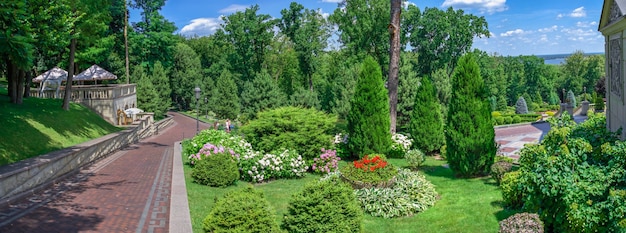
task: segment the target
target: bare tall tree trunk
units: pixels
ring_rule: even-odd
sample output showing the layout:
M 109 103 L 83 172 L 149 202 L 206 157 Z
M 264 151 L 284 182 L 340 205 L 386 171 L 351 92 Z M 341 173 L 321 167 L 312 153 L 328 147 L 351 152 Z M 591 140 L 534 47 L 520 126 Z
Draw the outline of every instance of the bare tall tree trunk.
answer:
M 69 111 L 69 104 L 71 97 L 71 89 L 74 73 L 74 59 L 76 47 L 76 38 L 72 38 L 70 44 L 69 64 L 68 75 L 65 88 L 65 96 L 64 96 L 62 108 L 67 111 Z
M 130 83 L 129 67 L 129 59 L 128 40 L 127 28 L 128 26 L 128 11 L 127 4 L 126 0 L 124 0 L 125 4 L 125 21 L 124 30 L 125 50 L 125 65 L 126 79 L 126 83 L 128 84 Z
M 21 69 L 18 69 L 17 76 L 17 80 L 16 78 L 17 83 L 16 88 L 17 86 L 16 93 L 16 104 L 21 104 L 23 103 L 23 99 L 24 83 L 25 71 Z
M 390 105 L 390 129 L 391 133 L 395 133 L 396 131 L 397 104 L 398 100 L 397 96 L 398 86 L 399 63 L 400 55 L 400 28 L 401 6 L 401 0 L 391 0 L 391 21 L 388 27 L 390 35 L 390 57 L 388 81 L 388 90 Z
M 30 97 L 30 89 L 32 82 L 32 76 L 33 72 L 34 71 L 30 70 L 26 72 L 26 85 L 24 86 L 24 90 L 23 97 L 26 98 Z

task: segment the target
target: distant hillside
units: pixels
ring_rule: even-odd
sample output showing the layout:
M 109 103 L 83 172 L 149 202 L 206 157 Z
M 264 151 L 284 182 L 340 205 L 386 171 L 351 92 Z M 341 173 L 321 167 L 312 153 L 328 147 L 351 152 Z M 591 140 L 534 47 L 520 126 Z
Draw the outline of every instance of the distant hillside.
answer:
M 90 140 L 121 130 L 121 129 L 110 124 L 98 115 L 82 105 L 71 103 L 69 112 L 62 110 L 62 99 L 54 99 L 25 98 L 22 105 L 10 104 L 6 88 L 0 84 L 0 119 L 2 132 L 0 136 L 0 165 L 12 163 L 28 158 L 75 145 Z

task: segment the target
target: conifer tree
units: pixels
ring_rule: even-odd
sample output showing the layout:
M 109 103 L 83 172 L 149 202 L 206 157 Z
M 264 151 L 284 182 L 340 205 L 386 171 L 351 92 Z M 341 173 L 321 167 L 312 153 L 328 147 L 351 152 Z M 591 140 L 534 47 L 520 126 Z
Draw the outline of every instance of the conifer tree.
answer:
M 227 69 L 224 69 L 218 79 L 217 78 L 216 89 L 217 95 L 216 95 L 213 109 L 216 114 L 218 118 L 225 119 L 236 119 L 240 111 L 240 107 L 239 98 L 237 94 L 237 87 L 234 81 L 233 76 Z
M 241 94 L 242 112 L 243 115 L 247 120 L 255 118 L 256 113 L 262 111 L 279 107 L 286 105 L 287 101 L 286 97 L 277 84 L 267 72 L 266 70 L 262 70 L 261 72 L 256 74 L 255 78 L 251 82 L 247 82 L 244 84 L 244 88 Z
M 443 121 L 441 114 L 439 101 L 435 90 L 429 78 L 425 77 L 418 88 L 410 121 L 409 128 L 409 132 L 413 141 L 413 146 L 425 153 L 432 153 L 438 150 L 442 147 L 444 142 Z
M 161 100 L 158 95 L 158 93 L 150 78 L 146 73 L 143 67 L 139 65 L 135 67 L 134 71 L 132 76 L 137 80 L 137 107 L 138 107 L 147 112 L 154 112 L 155 114 L 160 111 L 159 107 L 161 104 Z
M 158 98 L 160 103 L 155 112 L 155 116 L 162 116 L 168 111 L 171 106 L 172 102 L 171 97 L 171 91 L 170 84 L 168 79 L 167 72 L 162 65 L 160 61 L 156 61 L 153 68 L 151 81 L 153 84 L 155 89 L 158 94 Z
M 389 110 L 389 98 L 383 83 L 382 74 L 380 67 L 372 57 L 367 57 L 363 63 L 361 71 L 357 82 L 355 92 L 351 104 L 351 109 L 347 117 L 348 125 L 348 149 L 351 156 L 361 157 L 367 154 L 376 153 L 387 153 L 391 145 L 391 140 Z
M 446 153 L 447 159 L 451 169 L 459 176 L 467 177 L 487 174 L 490 168 L 493 163 L 496 152 L 495 134 L 492 122 L 489 105 L 478 65 L 473 54 L 467 54 L 460 58 L 452 77 L 452 95 L 449 105 L 445 135 L 447 148 Z
M 524 97 L 522 96 L 520 96 L 517 101 L 516 104 L 516 114 L 528 114 L 528 108 L 527 103 Z

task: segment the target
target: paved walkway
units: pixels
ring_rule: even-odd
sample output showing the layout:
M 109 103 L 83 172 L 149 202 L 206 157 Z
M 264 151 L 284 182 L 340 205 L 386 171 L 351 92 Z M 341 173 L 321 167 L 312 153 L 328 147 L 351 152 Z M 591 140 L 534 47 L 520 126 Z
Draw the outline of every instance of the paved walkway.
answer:
M 535 144 L 539 142 L 543 139 L 550 129 L 550 126 L 548 122 L 538 122 L 540 123 L 513 125 L 495 128 L 495 133 L 496 135 L 495 140 L 500 145 L 499 152 L 501 154 L 515 159 L 519 159 L 519 150 L 524 147 L 525 144 L 531 143 Z M 579 123 L 586 120 L 586 116 L 575 116 L 574 120 Z
M 175 113 L 169 113 L 174 115 L 174 124 L 159 134 L 143 140 L 103 159 L 65 180 L 20 202 L 0 210 L 0 232 L 149 232 L 169 232 L 170 219 L 170 201 L 172 181 L 172 169 L 174 149 L 174 143 L 196 134 L 196 120 Z M 208 128 L 207 124 L 200 124 L 201 129 Z

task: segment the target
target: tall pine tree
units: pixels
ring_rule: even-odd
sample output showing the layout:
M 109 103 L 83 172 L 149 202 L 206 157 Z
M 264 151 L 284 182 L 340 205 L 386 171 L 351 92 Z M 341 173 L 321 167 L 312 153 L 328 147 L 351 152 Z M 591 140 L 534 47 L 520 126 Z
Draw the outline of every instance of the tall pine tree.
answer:
M 250 82 L 246 82 L 242 93 L 241 94 L 242 108 L 242 113 L 246 120 L 255 118 L 255 116 L 258 112 L 286 105 L 287 101 L 286 97 L 277 84 L 267 72 L 266 70 L 262 70 L 261 72 L 256 74 L 255 78 Z
M 432 153 L 440 149 L 444 145 L 443 119 L 441 113 L 439 101 L 435 90 L 429 77 L 422 78 L 421 84 L 418 88 L 414 103 L 409 126 L 409 132 L 413 141 L 413 146 L 425 153 Z
M 157 90 L 153 84 L 150 77 L 147 75 L 143 67 L 139 65 L 135 67 L 134 71 L 132 76 L 137 80 L 137 97 L 138 107 L 142 109 L 147 112 L 154 112 L 155 114 L 159 111 L 159 107 L 161 104 L 161 100 L 158 96 Z
M 158 98 L 160 102 L 159 106 L 154 110 L 155 116 L 158 120 L 162 116 L 168 111 L 171 106 L 172 102 L 171 97 L 171 89 L 168 77 L 167 72 L 163 66 L 160 61 L 156 61 L 153 68 L 152 73 L 152 77 L 151 81 L 158 94 Z
M 473 54 L 467 54 L 460 58 L 452 77 L 452 95 L 449 106 L 445 133 L 447 150 L 446 156 L 451 169 L 459 176 L 467 177 L 487 174 L 490 168 L 493 163 L 496 152 L 495 133 L 492 123 L 489 105 L 478 65 Z
M 239 98 L 237 94 L 237 87 L 234 81 L 233 75 L 225 68 L 217 80 L 216 84 L 216 88 L 217 92 L 214 101 L 213 111 L 215 112 L 218 118 L 225 119 L 236 119 L 240 111 L 240 107 Z
M 347 117 L 348 125 L 348 145 L 349 153 L 354 157 L 359 157 L 373 153 L 387 153 L 391 145 L 391 140 L 389 110 L 389 98 L 383 83 L 382 74 L 380 67 L 374 59 L 368 56 L 363 63 L 362 67 L 351 104 L 351 109 Z

